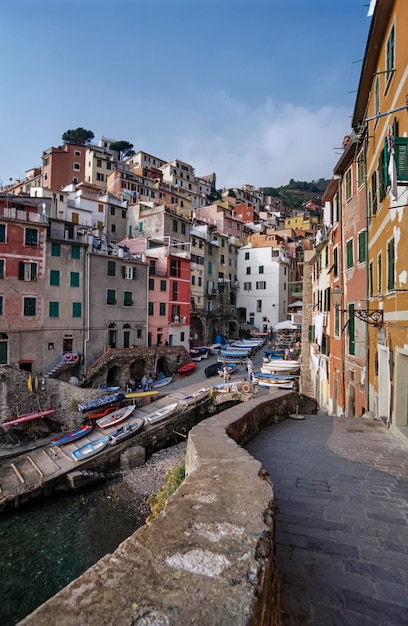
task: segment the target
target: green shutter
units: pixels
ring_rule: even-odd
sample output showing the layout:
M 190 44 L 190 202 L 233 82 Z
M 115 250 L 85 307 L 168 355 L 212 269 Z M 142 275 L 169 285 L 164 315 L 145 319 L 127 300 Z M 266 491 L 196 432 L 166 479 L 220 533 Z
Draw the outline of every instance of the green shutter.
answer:
M 387 248 L 388 254 L 387 253 L 388 260 L 387 258 L 388 264 L 388 280 L 387 289 L 392 291 L 395 287 L 395 253 L 394 238 L 388 242 Z
M 394 137 L 395 160 L 397 173 L 397 181 L 408 181 L 408 137 Z
M 354 308 L 354 304 L 349 304 L 348 311 L 348 315 L 349 321 L 348 325 L 349 343 L 349 354 L 354 356 L 355 352 L 355 325 Z
M 367 231 L 362 231 L 358 236 L 358 262 L 365 262 L 366 260 L 366 251 L 367 235 Z

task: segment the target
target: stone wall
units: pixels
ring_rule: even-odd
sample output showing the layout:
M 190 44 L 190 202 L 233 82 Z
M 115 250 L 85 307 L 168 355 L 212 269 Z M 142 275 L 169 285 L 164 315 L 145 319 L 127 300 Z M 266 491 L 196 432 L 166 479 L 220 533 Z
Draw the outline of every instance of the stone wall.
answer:
M 240 446 L 252 439 L 264 426 L 281 420 L 294 411 L 299 398 L 297 394 L 282 391 L 271 398 L 257 397 L 207 419 L 193 428 L 189 435 L 186 460 L 186 479 L 169 501 L 163 514 L 137 531 L 120 545 L 113 554 L 109 554 L 21 622 L 21 626 L 47 626 L 56 622 L 60 626 L 130 624 L 137 626 L 148 624 L 179 625 L 183 624 L 277 626 L 281 624 L 279 589 L 274 540 L 275 509 L 272 485 L 262 465 Z

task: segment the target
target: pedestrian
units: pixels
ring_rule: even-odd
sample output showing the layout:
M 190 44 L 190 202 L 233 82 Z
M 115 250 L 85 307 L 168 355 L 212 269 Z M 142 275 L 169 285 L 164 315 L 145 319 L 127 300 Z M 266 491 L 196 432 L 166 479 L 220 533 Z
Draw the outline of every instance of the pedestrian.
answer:
M 141 380 L 142 387 L 143 391 L 147 391 L 148 389 L 148 380 L 145 374 L 144 374 Z
M 150 390 L 153 388 L 153 382 L 152 374 L 149 374 L 149 376 L 147 380 L 147 389 Z
M 225 364 L 223 368 L 224 383 L 229 381 L 231 379 L 231 375 L 228 369 L 228 366 Z
M 247 369 L 249 377 L 249 380 L 252 381 L 253 369 L 253 362 L 251 358 L 249 357 L 247 361 Z

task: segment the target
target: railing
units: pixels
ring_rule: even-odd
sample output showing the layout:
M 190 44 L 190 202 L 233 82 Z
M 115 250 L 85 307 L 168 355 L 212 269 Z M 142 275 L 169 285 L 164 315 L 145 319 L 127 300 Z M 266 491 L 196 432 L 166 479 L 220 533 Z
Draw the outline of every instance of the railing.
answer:
M 2 207 L 0 210 L 0 216 L 4 218 L 15 219 L 20 221 L 24 221 L 36 223 L 48 223 L 48 216 L 28 210 L 17 209 L 13 207 Z

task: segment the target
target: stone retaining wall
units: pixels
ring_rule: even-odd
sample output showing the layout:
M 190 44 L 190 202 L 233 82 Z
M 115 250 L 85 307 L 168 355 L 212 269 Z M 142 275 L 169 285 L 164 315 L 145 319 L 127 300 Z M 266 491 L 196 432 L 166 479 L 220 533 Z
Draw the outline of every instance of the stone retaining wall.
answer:
M 240 446 L 252 439 L 264 426 L 281 420 L 294 411 L 298 395 L 281 391 L 270 399 L 264 396 L 255 398 L 207 419 L 193 428 L 189 435 L 186 460 L 186 479 L 169 501 L 163 514 L 137 531 L 120 545 L 114 553 L 107 555 L 81 576 L 19 623 L 24 626 L 46 626 L 57 623 L 61 626 L 95 625 L 99 626 L 115 624 L 138 626 L 153 624 L 178 626 L 193 623 L 203 626 L 273 626 L 281 624 L 279 591 L 274 541 L 275 506 L 272 486 L 260 463 Z

